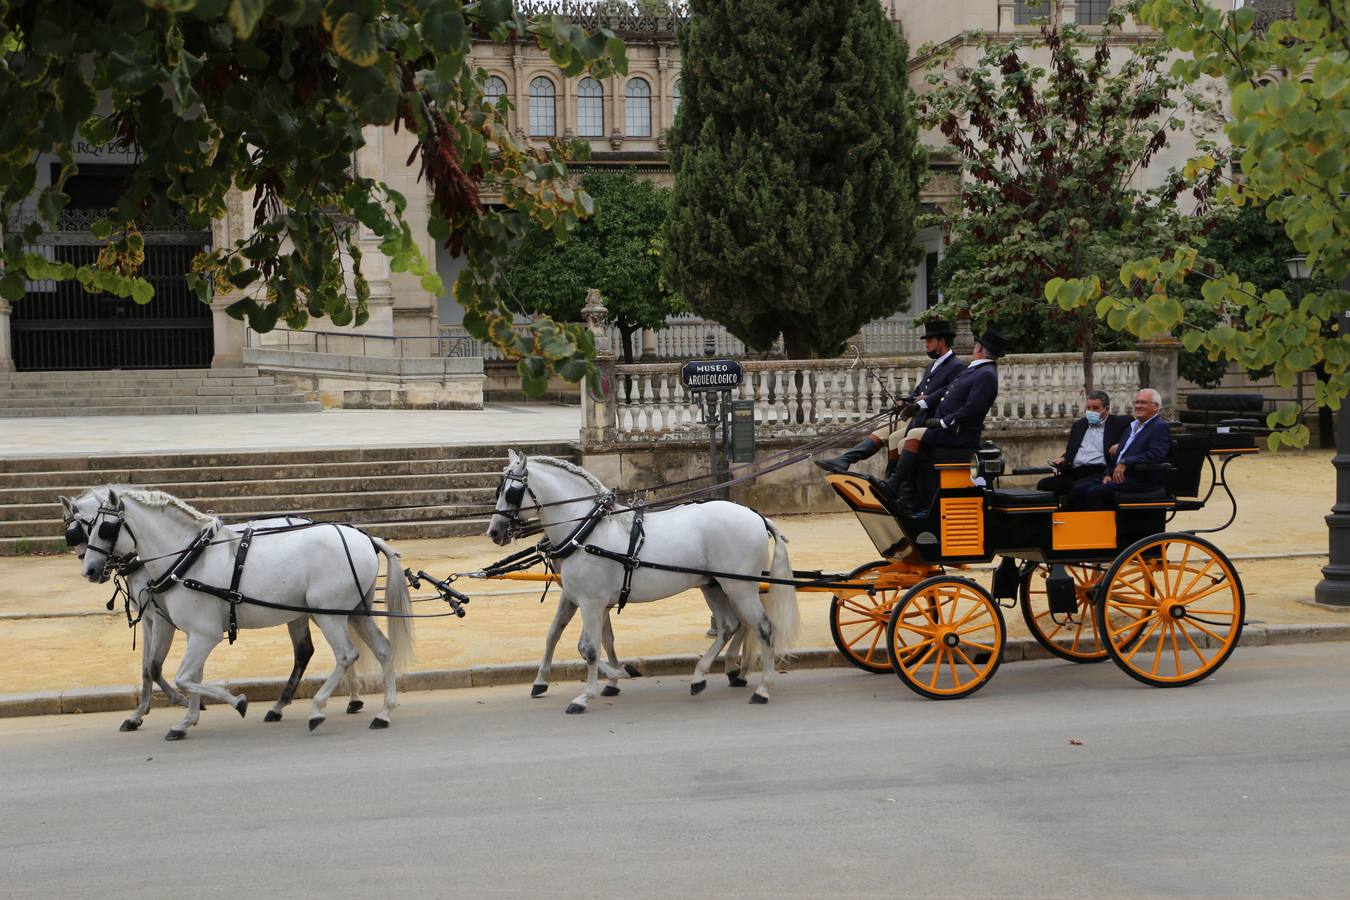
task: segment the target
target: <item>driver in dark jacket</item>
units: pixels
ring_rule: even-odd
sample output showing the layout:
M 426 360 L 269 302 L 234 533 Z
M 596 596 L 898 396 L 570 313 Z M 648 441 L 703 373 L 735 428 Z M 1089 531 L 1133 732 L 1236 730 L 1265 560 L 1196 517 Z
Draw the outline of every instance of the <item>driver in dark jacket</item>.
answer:
M 921 456 L 930 460 L 934 449 L 945 448 L 976 450 L 980 445 L 984 421 L 998 394 L 997 360 L 1006 354 L 1006 339 L 991 327 L 976 343 L 972 362 L 952 381 L 925 428 L 910 430 L 893 473 L 886 479 L 868 478 L 876 494 L 894 513 L 908 515 L 913 512 L 916 466 Z

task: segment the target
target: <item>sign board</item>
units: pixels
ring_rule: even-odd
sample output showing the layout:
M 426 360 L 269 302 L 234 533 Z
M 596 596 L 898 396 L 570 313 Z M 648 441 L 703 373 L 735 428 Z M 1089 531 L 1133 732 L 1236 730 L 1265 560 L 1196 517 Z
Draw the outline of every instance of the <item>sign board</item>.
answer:
M 736 400 L 731 402 L 732 453 L 732 461 L 740 463 L 745 462 L 753 462 L 755 455 L 755 405 L 753 400 Z
M 737 360 L 712 359 L 688 361 L 684 364 L 681 371 L 681 383 L 691 391 L 730 390 L 742 384 L 743 370 L 741 365 Z

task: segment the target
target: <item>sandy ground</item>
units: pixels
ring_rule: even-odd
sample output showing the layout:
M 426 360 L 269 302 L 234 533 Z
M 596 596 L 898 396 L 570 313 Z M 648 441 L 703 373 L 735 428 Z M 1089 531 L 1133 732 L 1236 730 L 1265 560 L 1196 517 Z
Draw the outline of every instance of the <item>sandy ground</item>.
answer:
M 139 658 L 120 613 L 101 613 L 111 587 L 85 583 L 73 556 L 0 558 L 0 693 L 133 683 L 139 680 Z M 1303 454 L 1283 453 L 1236 460 L 1229 473 L 1240 503 L 1238 522 L 1212 539 L 1237 561 L 1249 604 L 1248 621 L 1272 623 L 1346 621 L 1348 614 L 1307 606 L 1326 560 L 1327 535 L 1324 518 L 1334 499 L 1334 474 L 1329 450 Z M 474 598 L 465 619 L 434 619 L 418 623 L 417 669 L 452 668 L 489 663 L 537 661 L 556 600 L 554 591 L 541 606 L 538 589 L 501 582 L 462 581 L 457 585 Z M 699 652 L 706 648 L 707 607 L 696 590 L 659 603 L 630 606 L 615 622 L 620 656 Z M 878 555 L 851 513 L 782 517 L 777 522 L 789 537 L 793 567 L 843 572 Z M 208 678 L 280 675 L 289 673 L 291 653 L 285 630 L 246 632 L 234 646 L 222 643 L 208 662 Z M 484 537 L 400 542 L 405 565 L 437 575 L 476 569 L 507 554 Z M 803 624 L 800 647 L 829 647 L 828 593 L 799 593 Z M 1219 499 L 1202 512 L 1183 514 L 1173 525 L 1187 529 L 1220 525 L 1229 514 L 1227 499 Z M 574 659 L 579 622 L 574 622 L 560 644 L 558 659 Z M 319 648 L 309 671 L 324 672 L 333 662 L 320 636 L 314 635 Z M 1007 614 L 1010 636 L 1026 634 L 1019 612 Z M 170 656 L 170 670 L 178 663 L 181 639 Z M 41 618 L 14 618 L 25 613 L 41 613 Z M 974 574 L 987 585 L 987 571 Z

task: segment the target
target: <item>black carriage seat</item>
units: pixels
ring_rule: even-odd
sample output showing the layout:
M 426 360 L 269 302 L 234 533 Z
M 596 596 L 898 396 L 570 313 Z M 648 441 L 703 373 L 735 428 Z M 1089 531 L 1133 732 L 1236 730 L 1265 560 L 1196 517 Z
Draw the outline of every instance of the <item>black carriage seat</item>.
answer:
M 1172 499 L 1177 501 L 1177 509 L 1197 509 L 1202 505 L 1175 498 L 1198 498 L 1204 463 L 1212 442 L 1212 435 L 1207 432 L 1187 432 L 1174 435 L 1166 466 L 1165 483 L 1151 488 L 1129 491 L 1120 491 L 1117 495 L 1117 503 L 1147 502 Z
M 955 448 L 934 448 L 932 459 L 934 465 L 963 463 L 969 464 L 974 460 L 975 450 Z
M 1057 507 L 1060 496 L 1052 492 L 1029 489 L 1008 488 L 991 490 L 990 494 L 992 506 L 996 508 L 1007 509 L 1034 507 Z

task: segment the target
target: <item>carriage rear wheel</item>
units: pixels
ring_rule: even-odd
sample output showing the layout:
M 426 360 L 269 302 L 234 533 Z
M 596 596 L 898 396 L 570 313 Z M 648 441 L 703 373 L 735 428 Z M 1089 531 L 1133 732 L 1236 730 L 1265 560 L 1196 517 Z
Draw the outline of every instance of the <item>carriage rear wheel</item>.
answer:
M 1104 637 L 1107 652 L 1128 675 L 1144 683 L 1160 687 L 1186 686 L 1209 676 L 1226 661 L 1238 644 L 1245 614 L 1245 598 L 1242 585 L 1229 559 L 1212 543 L 1190 534 L 1167 533 L 1140 540 L 1121 553 L 1103 575 L 1104 589 L 1098 592 L 1095 607 L 1096 627 Z
M 957 699 L 975 692 L 992 678 L 1000 663 L 1006 636 L 1006 629 L 1001 609 L 984 588 L 970 580 L 943 575 L 924 580 L 910 589 L 892 611 L 887 630 L 887 644 L 893 669 L 901 680 L 915 692 L 932 699 Z
M 1077 609 L 1071 614 L 1051 613 L 1046 586 L 1049 568 L 1046 564 L 1038 564 L 1023 576 L 1020 588 L 1020 604 L 1023 617 L 1031 634 L 1040 645 L 1057 657 L 1079 663 L 1094 663 L 1107 660 L 1108 654 L 1097 629 L 1093 608 L 1096 587 L 1101 583 L 1104 567 L 1100 565 L 1084 564 L 1065 565 L 1065 570 L 1074 581 Z
M 844 596 L 834 594 L 829 611 L 830 633 L 838 650 L 852 665 L 870 673 L 884 673 L 892 670 L 887 649 L 886 630 L 892 608 L 903 590 L 899 588 L 877 589 L 872 594 L 860 593 Z

